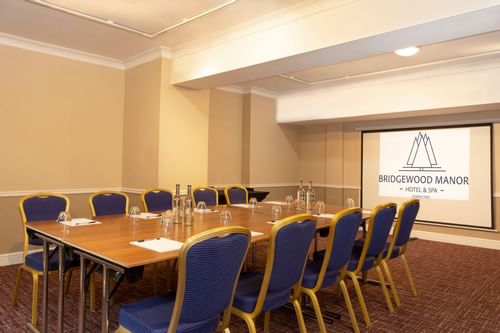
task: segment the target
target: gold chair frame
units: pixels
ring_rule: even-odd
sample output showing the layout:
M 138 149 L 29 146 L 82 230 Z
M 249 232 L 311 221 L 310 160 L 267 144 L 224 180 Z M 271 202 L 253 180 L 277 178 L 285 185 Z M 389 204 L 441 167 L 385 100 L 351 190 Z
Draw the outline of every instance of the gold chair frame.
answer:
M 120 195 L 126 198 L 125 214 L 128 212 L 129 208 L 129 198 L 127 194 L 123 192 L 117 191 L 100 191 L 98 192 L 92 193 L 89 198 L 89 203 L 91 211 L 92 217 L 96 216 L 95 208 L 93 202 L 93 198 L 97 196 L 104 195 L 108 195 L 115 194 Z
M 418 198 L 403 202 L 398 211 L 398 215 L 396 223 L 394 229 L 391 241 L 389 244 L 387 255 L 383 258 L 381 262 L 385 272 L 397 307 L 399 308 L 401 304 L 397 289 L 391 274 L 388 264 L 395 245 L 396 240 L 398 236 L 402 222 L 404 212 L 407 207 L 415 204 L 419 202 Z M 410 286 L 411 291 L 413 296 L 417 296 L 417 292 L 405 253 L 407 248 L 407 243 L 400 247 L 400 251 L 398 257 L 400 257 L 403 263 L 404 269 L 408 279 Z
M 225 227 L 221 227 L 205 231 L 190 237 L 185 241 L 180 250 L 178 260 L 178 280 L 175 303 L 172 312 L 171 320 L 166 333 L 175 333 L 180 320 L 186 287 L 185 282 L 186 278 L 187 256 L 191 247 L 203 241 L 216 237 L 223 237 L 230 234 L 236 234 L 238 233 L 247 235 L 249 240 L 245 255 L 248 253 L 251 237 L 251 233 L 249 229 L 238 226 L 229 226 Z M 244 259 L 243 259 L 233 287 L 231 298 L 226 309 L 223 314 L 222 323 L 218 326 L 218 331 L 223 331 L 229 333 L 229 325 L 231 313 L 231 307 L 236 289 L 237 283 L 243 264 Z M 114 332 L 119 333 L 128 333 L 131 331 L 120 325 L 119 328 Z
M 195 191 L 199 191 L 199 190 L 203 191 L 207 190 L 209 191 L 213 191 L 215 195 L 216 201 L 216 205 L 220 204 L 219 203 L 218 198 L 218 191 L 212 186 L 196 186 L 192 191 L 192 199 L 194 203 L 195 206 L 195 208 L 198 202 L 196 200 L 194 195 Z
M 367 327 L 371 327 L 371 323 L 366 305 L 357 276 L 360 273 L 365 260 L 369 245 L 370 245 L 374 227 L 375 216 L 383 209 L 391 207 L 396 207 L 395 203 L 390 202 L 379 205 L 374 208 L 367 223 L 367 231 L 363 248 L 356 267 L 354 271 L 348 271 L 347 274 L 351 279 L 355 289 L 365 323 Z M 390 313 L 394 313 L 394 310 L 390 296 L 388 292 L 384 277 L 381 269 L 384 250 L 380 254 L 375 260 L 373 269 L 374 268 L 379 279 L 379 283 L 381 287 Z M 366 274 L 363 274 L 363 280 L 366 280 Z
M 317 318 L 319 328 L 321 333 L 325 333 L 327 332 L 318 298 L 316 294 L 322 287 L 331 256 L 332 249 L 334 245 L 333 238 L 334 239 L 337 222 L 345 216 L 358 212 L 361 214 L 361 208 L 352 208 L 350 209 L 345 209 L 335 214 L 330 223 L 329 231 L 325 253 L 320 271 L 318 275 L 318 280 L 313 288 L 309 288 L 301 287 L 301 291 L 307 295 L 311 301 Z M 344 298 L 352 324 L 354 332 L 358 333 L 360 332 L 359 327 L 345 281 L 348 263 L 339 271 L 339 275 L 336 282 L 336 286 L 339 286 Z
M 151 192 L 157 193 L 162 192 L 166 192 L 170 193 L 173 198 L 173 192 L 170 190 L 162 188 L 155 188 L 153 189 L 149 189 L 141 193 L 141 201 L 145 212 L 150 212 L 145 199 L 146 194 L 150 193 Z M 128 209 L 127 210 L 128 212 Z
M 231 204 L 229 196 L 229 190 L 234 188 L 238 188 L 244 190 L 246 195 L 246 199 L 245 203 L 248 204 L 248 191 L 245 186 L 244 186 L 240 184 L 233 184 L 235 185 L 228 186 L 224 188 L 224 191 L 226 202 L 228 205 L 232 205 Z
M 25 259 L 29 251 L 29 244 L 27 228 L 28 220 L 24 208 L 24 202 L 29 199 L 36 197 L 58 197 L 64 199 L 66 203 L 65 211 L 69 211 L 70 205 L 70 201 L 68 197 L 62 194 L 59 194 L 47 192 L 40 192 L 42 193 L 37 193 L 23 197 L 19 202 L 18 206 L 19 208 L 24 231 L 23 244 L 23 261 L 18 269 L 15 287 L 13 295 L 12 305 L 14 308 L 17 304 L 18 293 L 21 283 L 22 271 L 26 271 L 32 275 L 33 284 L 32 297 L 32 303 L 31 324 L 36 328 L 37 318 L 38 297 L 39 283 L 39 278 L 43 275 L 43 271 L 39 271 L 26 265 Z M 67 275 L 65 275 L 65 295 L 69 289 L 69 284 L 72 274 L 72 270 L 69 270 Z M 59 270 L 49 271 L 49 275 L 55 274 Z
M 306 214 L 298 214 L 278 221 L 274 224 L 270 232 L 268 249 L 269 249 L 266 262 L 265 269 L 259 294 L 253 312 L 249 313 L 245 312 L 233 307 L 231 311 L 233 314 L 243 319 L 246 323 L 250 333 L 256 333 L 256 329 L 254 319 L 261 313 L 266 298 L 269 285 L 272 274 L 272 270 L 274 262 L 276 241 L 276 236 L 282 228 L 290 224 L 312 219 L 316 223 L 316 219 L 314 216 Z M 301 333 L 307 332 L 301 308 L 300 300 L 300 296 L 302 280 L 302 275 L 301 277 L 293 289 L 289 302 L 293 304 L 299 324 L 299 328 Z M 264 331 L 269 333 L 270 325 L 270 311 L 264 313 Z M 307 261 L 307 255 L 303 263 L 302 274 L 303 274 Z

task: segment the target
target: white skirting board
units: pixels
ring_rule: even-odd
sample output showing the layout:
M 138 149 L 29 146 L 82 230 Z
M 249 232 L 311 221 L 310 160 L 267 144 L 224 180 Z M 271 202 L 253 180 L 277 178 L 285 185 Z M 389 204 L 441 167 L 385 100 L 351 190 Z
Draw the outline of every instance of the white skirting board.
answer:
M 426 240 L 448 243 L 485 248 L 500 250 L 500 240 L 496 240 L 464 236 L 454 235 L 439 233 L 425 231 L 413 230 L 410 236 Z

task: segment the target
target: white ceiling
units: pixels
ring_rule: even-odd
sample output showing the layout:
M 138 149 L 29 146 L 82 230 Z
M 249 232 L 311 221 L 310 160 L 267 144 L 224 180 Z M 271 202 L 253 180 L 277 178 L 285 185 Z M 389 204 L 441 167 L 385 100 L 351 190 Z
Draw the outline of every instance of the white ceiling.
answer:
M 160 46 L 170 48 L 174 54 L 188 53 L 191 48 L 234 38 L 234 30 L 242 31 L 275 25 L 290 19 L 292 13 L 306 16 L 310 7 L 320 4 L 350 3 L 346 0 L 239 0 L 220 9 L 151 38 L 129 31 L 41 5 L 32 2 L 38 0 L 0 0 L 0 32 L 7 34 L 103 56 L 122 61 L 147 50 Z M 373 54 L 369 56 L 341 61 L 322 61 L 320 67 L 313 61 L 302 64 L 300 70 L 278 74 L 264 71 L 258 74 L 259 79 L 250 81 L 238 80 L 238 73 L 232 73 L 231 83 L 243 87 L 257 87 L 276 93 L 284 93 L 351 78 L 403 70 L 492 53 L 500 52 L 500 31 L 494 31 L 420 46 L 421 50 L 415 57 L 403 58 L 387 52 Z M 152 0 L 144 1 L 102 0 L 45 0 L 51 3 L 96 17 L 103 21 L 107 20 L 151 34 L 159 32 L 188 18 L 229 2 L 229 0 Z

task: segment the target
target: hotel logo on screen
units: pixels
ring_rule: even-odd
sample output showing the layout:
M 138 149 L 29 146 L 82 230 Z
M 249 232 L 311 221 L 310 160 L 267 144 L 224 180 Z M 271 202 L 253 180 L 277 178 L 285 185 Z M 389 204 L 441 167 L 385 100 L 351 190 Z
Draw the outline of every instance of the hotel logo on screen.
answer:
M 398 171 L 419 171 L 442 172 L 446 172 L 438 164 L 436 158 L 430 137 L 426 134 L 419 132 L 417 136 L 414 140 L 407 160 L 406 165 L 402 167 L 403 169 Z
M 385 132 L 380 134 L 380 160 L 378 180 L 380 196 L 395 197 L 406 197 L 435 199 L 468 200 L 470 180 L 469 175 L 469 157 L 470 135 L 469 129 L 456 128 L 454 129 L 441 129 L 422 131 Z

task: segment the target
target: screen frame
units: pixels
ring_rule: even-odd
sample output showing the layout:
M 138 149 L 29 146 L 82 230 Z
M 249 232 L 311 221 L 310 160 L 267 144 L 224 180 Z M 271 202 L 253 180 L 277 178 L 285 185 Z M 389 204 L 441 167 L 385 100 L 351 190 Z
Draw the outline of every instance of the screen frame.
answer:
M 418 219 L 418 215 L 414 223 L 433 225 L 437 225 L 445 227 L 473 229 L 476 230 L 488 230 L 492 231 L 496 230 L 496 226 L 494 217 L 493 176 L 494 169 L 493 168 L 493 123 L 476 123 L 472 124 L 445 125 L 433 126 L 425 126 L 405 127 L 385 129 L 379 129 L 361 130 L 361 153 L 360 151 L 361 166 L 360 185 L 361 183 L 360 196 L 360 206 L 363 207 L 363 182 L 364 162 L 363 158 L 364 148 L 364 133 L 377 133 L 403 131 L 426 130 L 442 129 L 483 127 L 489 127 L 490 155 L 490 184 L 489 188 L 490 192 L 489 196 L 490 198 L 490 226 L 485 227 L 481 226 L 475 226 L 463 224 L 442 222 L 440 221 L 434 221 Z

